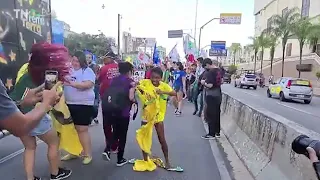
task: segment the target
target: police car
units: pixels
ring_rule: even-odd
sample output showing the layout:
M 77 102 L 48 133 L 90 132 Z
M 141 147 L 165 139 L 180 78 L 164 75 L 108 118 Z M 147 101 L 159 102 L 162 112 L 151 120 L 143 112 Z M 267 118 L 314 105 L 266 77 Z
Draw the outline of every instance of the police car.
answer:
M 293 100 L 300 100 L 304 101 L 305 104 L 310 104 L 311 101 L 313 96 L 313 89 L 310 81 L 305 79 L 296 78 L 288 77 L 282 77 L 268 87 L 267 91 L 267 95 L 269 98 L 274 97 L 276 97 L 280 99 L 280 101 Z

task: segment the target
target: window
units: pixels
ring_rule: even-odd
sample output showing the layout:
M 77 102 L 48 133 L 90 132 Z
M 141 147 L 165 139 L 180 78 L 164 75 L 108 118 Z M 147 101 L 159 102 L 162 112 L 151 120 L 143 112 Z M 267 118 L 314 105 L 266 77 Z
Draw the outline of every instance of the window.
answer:
M 301 15 L 301 17 L 309 17 L 310 4 L 310 0 L 302 0 Z
M 286 56 L 291 56 L 292 48 L 292 43 L 288 43 L 286 49 Z
M 283 17 L 285 13 L 286 14 L 288 10 L 288 7 L 287 7 L 283 9 L 282 11 L 282 15 Z

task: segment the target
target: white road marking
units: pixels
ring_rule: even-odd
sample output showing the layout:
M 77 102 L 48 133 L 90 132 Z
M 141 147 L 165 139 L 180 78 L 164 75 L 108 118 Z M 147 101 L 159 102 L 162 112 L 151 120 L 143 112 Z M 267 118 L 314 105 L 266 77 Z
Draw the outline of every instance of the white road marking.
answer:
M 232 180 L 228 170 L 226 166 L 223 158 L 217 145 L 217 144 L 216 140 L 209 140 L 210 145 L 212 152 L 213 155 L 217 165 L 219 173 L 220 173 L 221 180 Z M 208 133 L 208 129 L 206 124 L 202 121 L 206 132 Z
M 257 97 L 259 95 L 245 91 L 240 91 L 251 96 L 253 96 Z
M 288 108 L 298 111 L 303 113 L 317 117 L 318 117 L 318 116 L 310 112 L 296 108 L 289 105 L 283 103 L 277 102 L 277 104 L 281 105 Z
M 24 151 L 24 149 L 21 149 L 8 155 L 0 159 L 0 164 L 5 163 L 5 162 L 10 160 L 23 153 Z M 42 143 L 42 141 L 40 140 L 38 140 L 37 143 L 38 144 Z

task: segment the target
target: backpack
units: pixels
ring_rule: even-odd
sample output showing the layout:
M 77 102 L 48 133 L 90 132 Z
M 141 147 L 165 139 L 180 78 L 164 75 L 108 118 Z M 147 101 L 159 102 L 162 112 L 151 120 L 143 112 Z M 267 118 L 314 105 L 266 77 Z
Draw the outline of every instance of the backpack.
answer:
M 117 80 L 119 81 L 112 81 L 109 86 L 104 93 L 102 99 L 102 107 L 104 111 L 112 112 L 112 113 L 121 115 L 123 109 L 127 108 L 131 106 L 131 101 L 129 100 L 128 89 L 124 88 L 122 83 L 124 82 Z

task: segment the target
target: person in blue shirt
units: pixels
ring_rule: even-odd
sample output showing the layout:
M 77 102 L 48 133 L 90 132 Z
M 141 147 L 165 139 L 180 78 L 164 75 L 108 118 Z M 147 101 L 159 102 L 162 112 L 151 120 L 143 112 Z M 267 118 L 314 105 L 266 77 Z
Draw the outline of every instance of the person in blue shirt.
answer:
M 182 115 L 181 114 L 182 106 L 182 101 L 184 97 L 185 94 L 186 96 L 186 72 L 184 71 L 184 67 L 182 63 L 181 62 L 177 62 L 174 67 L 173 77 L 174 77 L 173 87 L 174 89 L 177 93 L 177 97 L 176 101 L 177 105 L 178 108 L 175 110 L 175 114 L 178 116 Z

